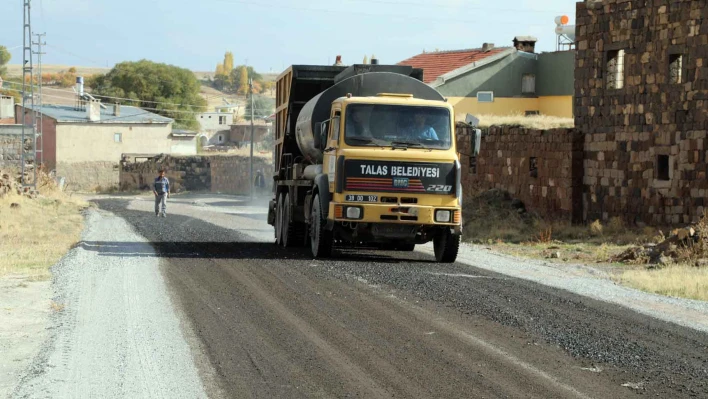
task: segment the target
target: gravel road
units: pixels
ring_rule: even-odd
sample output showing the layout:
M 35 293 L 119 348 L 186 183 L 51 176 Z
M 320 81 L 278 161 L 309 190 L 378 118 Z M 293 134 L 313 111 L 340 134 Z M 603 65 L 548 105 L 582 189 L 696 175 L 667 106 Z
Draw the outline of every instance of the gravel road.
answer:
M 173 197 L 167 219 L 155 219 L 149 199 L 98 199 L 101 208 L 119 215 L 152 244 L 152 249 L 145 248 L 143 239 L 87 238 L 82 245 L 97 257 L 120 255 L 128 264 L 160 261 L 163 274 L 185 327 L 203 381 L 214 381 L 213 396 L 246 397 L 627 397 L 642 395 L 662 397 L 708 397 L 708 336 L 698 329 L 681 326 L 614 304 L 466 264 L 439 265 L 426 253 L 343 252 L 336 260 L 324 261 L 312 260 L 305 250 L 283 250 L 271 245 L 272 230 L 265 224 L 263 210 L 227 197 Z M 700 323 L 701 306 L 687 308 Z M 669 309 L 682 304 L 666 302 Z
M 172 305 L 159 268 L 159 260 L 151 246 L 122 219 L 106 212 L 93 210 L 89 212 L 81 243 L 53 268 L 54 312 L 50 318 L 49 338 L 11 397 L 22 398 L 72 398 L 87 397 L 110 398 L 203 398 L 207 397 L 187 341 L 181 330 L 179 318 Z

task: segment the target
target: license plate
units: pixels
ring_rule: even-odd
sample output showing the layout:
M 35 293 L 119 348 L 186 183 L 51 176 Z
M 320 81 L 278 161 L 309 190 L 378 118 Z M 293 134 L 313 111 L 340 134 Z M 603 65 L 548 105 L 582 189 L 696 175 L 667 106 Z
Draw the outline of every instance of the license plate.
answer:
M 348 202 L 378 202 L 378 196 L 372 195 L 346 195 L 345 200 Z
M 408 188 L 409 186 L 409 179 L 407 178 L 394 178 L 393 181 L 393 187 L 396 188 Z

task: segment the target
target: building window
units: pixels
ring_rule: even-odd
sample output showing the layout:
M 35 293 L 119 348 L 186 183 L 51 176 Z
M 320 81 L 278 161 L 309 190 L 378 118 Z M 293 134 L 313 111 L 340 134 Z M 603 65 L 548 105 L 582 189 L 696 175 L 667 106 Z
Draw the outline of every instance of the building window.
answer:
M 625 50 L 614 50 L 612 51 L 608 51 L 607 56 L 606 70 L 607 74 L 606 79 L 607 89 L 622 89 L 624 86 L 624 62 Z
M 657 180 L 664 181 L 670 181 L 670 157 L 667 155 L 658 155 L 657 158 L 656 170 L 657 176 Z
M 226 123 L 226 116 L 219 116 L 219 124 L 221 125 L 225 125 Z
M 218 137 L 218 141 L 219 143 L 223 143 L 224 140 L 223 135 L 219 135 Z
M 669 56 L 669 83 L 674 84 L 682 84 L 682 76 L 683 54 L 673 54 Z
M 487 103 L 494 102 L 494 96 L 493 92 L 487 91 L 489 92 L 478 92 L 477 95 L 477 101 L 481 103 Z
M 537 158 L 535 157 L 531 157 L 530 160 L 529 165 L 530 177 L 533 178 L 538 178 L 538 173 Z
M 535 92 L 535 75 L 533 74 L 524 74 L 522 77 L 522 94 L 534 94 Z
M 122 141 L 122 133 L 114 133 L 114 142 L 117 143 L 121 143 Z
M 202 119 L 205 117 L 202 115 L 199 117 Z
M 471 174 L 477 174 L 477 157 L 475 156 L 470 156 L 469 159 L 469 170 Z

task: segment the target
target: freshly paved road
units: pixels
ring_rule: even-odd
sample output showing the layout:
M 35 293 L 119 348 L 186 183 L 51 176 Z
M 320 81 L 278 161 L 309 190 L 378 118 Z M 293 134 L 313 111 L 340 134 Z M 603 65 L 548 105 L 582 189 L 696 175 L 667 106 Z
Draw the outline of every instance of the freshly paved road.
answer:
M 283 250 L 268 242 L 270 234 L 263 213 L 232 200 L 206 203 L 176 197 L 169 205 L 167 219 L 156 219 L 152 213 L 150 200 L 98 199 L 99 207 L 122 217 L 153 245 L 154 252 L 131 252 L 129 242 L 83 243 L 108 256 L 159 256 L 163 274 L 174 301 L 194 339 L 190 343 L 202 378 L 216 381 L 221 396 L 266 398 L 285 397 L 509 397 L 552 398 L 581 397 L 612 398 L 644 396 L 671 398 L 708 396 L 708 335 L 638 314 L 625 308 L 461 264 L 439 265 L 423 253 L 342 252 L 337 259 L 327 261 L 313 260 L 305 250 Z M 219 207 L 242 212 L 217 211 Z

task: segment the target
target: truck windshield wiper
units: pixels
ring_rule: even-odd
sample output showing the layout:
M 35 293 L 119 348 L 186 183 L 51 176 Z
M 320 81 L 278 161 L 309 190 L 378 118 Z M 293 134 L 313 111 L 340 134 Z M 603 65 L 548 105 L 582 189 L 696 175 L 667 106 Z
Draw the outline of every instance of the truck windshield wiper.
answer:
M 390 144 L 394 147 L 422 147 L 424 146 L 420 143 L 416 143 L 399 141 L 394 141 Z
M 368 138 L 350 137 L 346 139 L 348 140 L 346 141 L 354 141 L 362 143 L 373 144 L 373 140 Z

